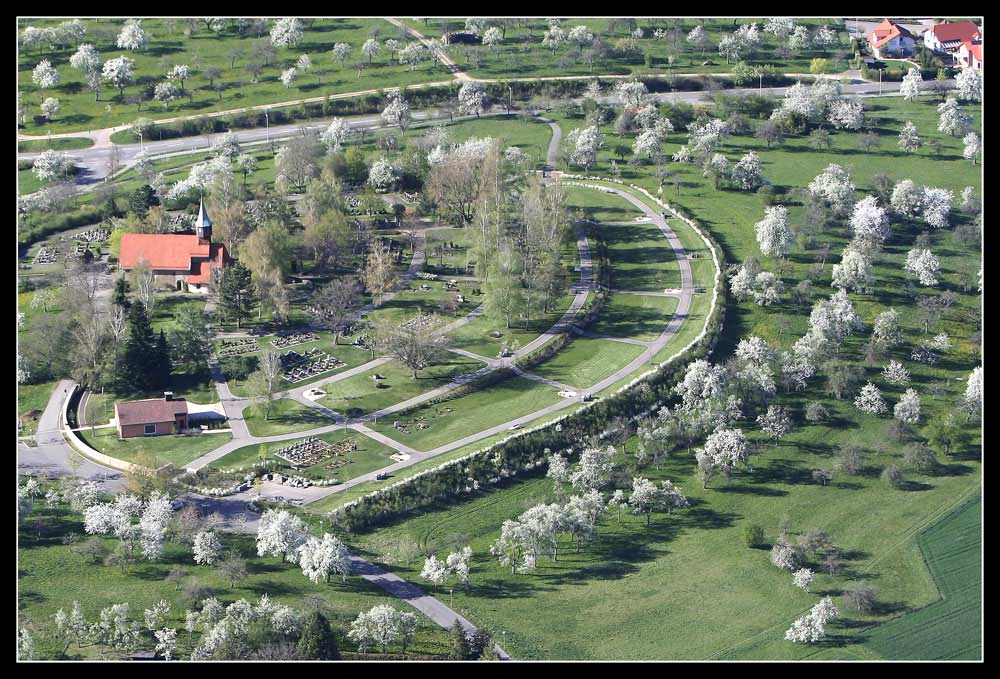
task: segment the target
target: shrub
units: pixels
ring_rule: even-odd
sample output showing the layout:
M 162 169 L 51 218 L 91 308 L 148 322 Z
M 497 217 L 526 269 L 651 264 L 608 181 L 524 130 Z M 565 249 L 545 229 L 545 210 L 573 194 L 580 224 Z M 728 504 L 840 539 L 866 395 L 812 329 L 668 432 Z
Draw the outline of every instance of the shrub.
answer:
M 766 536 L 763 527 L 752 524 L 748 524 L 744 526 L 743 532 L 744 542 L 748 548 L 757 548 L 766 544 Z
M 851 583 L 844 591 L 844 596 L 850 604 L 858 611 L 867 612 L 871 611 L 875 604 L 877 597 L 877 591 L 866 582 L 860 582 L 856 583 Z

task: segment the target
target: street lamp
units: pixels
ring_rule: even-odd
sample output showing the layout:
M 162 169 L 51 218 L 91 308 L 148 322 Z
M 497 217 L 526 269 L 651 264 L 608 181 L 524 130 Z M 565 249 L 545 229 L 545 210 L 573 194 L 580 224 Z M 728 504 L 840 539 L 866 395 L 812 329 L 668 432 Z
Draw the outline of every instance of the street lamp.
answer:
M 143 150 L 142 137 L 142 132 L 140 128 L 138 131 L 137 129 L 137 133 L 139 137 L 140 145 L 140 152 L 144 151 Z
M 266 142 L 270 147 L 269 126 L 269 109 L 265 109 L 264 114 L 265 112 L 266 132 Z
M 882 93 L 882 70 L 884 69 L 879 69 L 879 94 L 881 97 Z

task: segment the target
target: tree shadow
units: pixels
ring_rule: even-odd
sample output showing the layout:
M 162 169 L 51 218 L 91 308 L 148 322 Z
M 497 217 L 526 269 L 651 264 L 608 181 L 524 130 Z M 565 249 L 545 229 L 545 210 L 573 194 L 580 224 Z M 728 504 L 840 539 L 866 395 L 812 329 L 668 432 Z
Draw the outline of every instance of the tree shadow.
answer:
M 899 490 L 906 491 L 922 491 L 931 490 L 935 487 L 931 484 L 908 480 L 904 480 L 898 487 Z

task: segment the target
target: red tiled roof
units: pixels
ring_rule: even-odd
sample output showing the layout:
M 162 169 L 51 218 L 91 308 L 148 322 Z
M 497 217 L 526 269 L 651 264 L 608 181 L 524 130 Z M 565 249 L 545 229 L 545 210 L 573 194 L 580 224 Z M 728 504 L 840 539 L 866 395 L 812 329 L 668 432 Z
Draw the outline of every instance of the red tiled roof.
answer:
M 974 43 L 970 41 L 964 41 L 963 44 L 971 55 L 975 58 L 976 61 L 982 62 L 983 57 L 982 52 L 983 43 Z
M 153 270 L 190 270 L 192 257 L 206 258 L 210 256 L 209 244 L 196 235 L 174 234 L 144 234 L 124 233 L 121 238 L 119 259 L 123 268 L 128 269 L 134 268 L 140 259 L 146 259 Z
M 869 41 L 874 47 L 879 48 L 895 38 L 901 36 L 908 36 L 912 37 L 909 31 L 903 27 L 895 24 L 886 18 L 882 23 L 875 27 L 868 36 Z
M 211 282 L 211 273 L 213 269 L 223 267 L 228 256 L 223 244 L 218 244 L 212 243 L 210 250 L 210 258 L 206 261 L 196 261 L 191 263 L 191 274 L 188 278 L 188 283 L 199 284 L 206 284 Z
M 126 425 L 143 424 L 159 422 L 173 422 L 176 415 L 188 413 L 188 406 L 185 399 L 174 399 L 167 401 L 161 398 L 136 401 L 132 402 L 116 402 L 115 407 L 117 421 L 118 425 Z
M 929 29 L 937 38 L 941 43 L 948 42 L 959 41 L 961 42 L 970 41 L 975 37 L 979 35 L 979 28 L 973 21 L 963 21 L 965 22 L 945 23 L 935 25 Z

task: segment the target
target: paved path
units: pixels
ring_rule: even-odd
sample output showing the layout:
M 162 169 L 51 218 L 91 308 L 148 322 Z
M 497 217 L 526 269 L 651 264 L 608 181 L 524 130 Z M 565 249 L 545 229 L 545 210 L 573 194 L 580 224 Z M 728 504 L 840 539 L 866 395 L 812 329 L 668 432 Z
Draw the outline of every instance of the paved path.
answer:
M 382 17 L 387 21 L 405 30 L 428 48 L 433 56 L 441 63 L 454 75 L 457 80 L 464 81 L 474 80 L 467 74 L 447 55 L 445 51 L 438 42 L 430 40 L 414 29 L 391 17 Z
M 59 382 L 52 393 L 39 421 L 37 433 L 34 438 L 38 445 L 29 448 L 23 440 L 17 443 L 18 474 L 61 476 L 75 474 L 82 478 L 99 482 L 104 492 L 115 493 L 124 486 L 123 476 L 120 471 L 100 465 L 86 458 L 79 456 L 66 442 L 61 431 L 61 416 L 63 403 L 75 385 L 74 381 L 66 379 Z M 74 471 L 71 460 L 79 464 L 78 470 Z
M 609 292 L 616 294 L 635 295 L 642 296 L 665 297 L 678 297 L 683 291 L 679 289 L 666 289 L 660 292 L 650 291 L 637 291 L 613 289 Z

